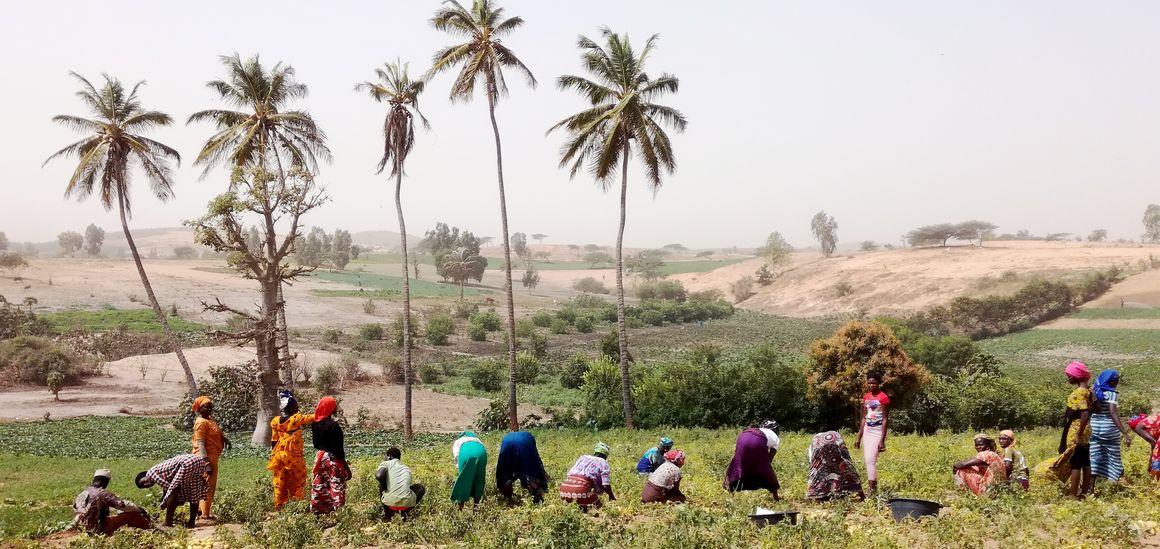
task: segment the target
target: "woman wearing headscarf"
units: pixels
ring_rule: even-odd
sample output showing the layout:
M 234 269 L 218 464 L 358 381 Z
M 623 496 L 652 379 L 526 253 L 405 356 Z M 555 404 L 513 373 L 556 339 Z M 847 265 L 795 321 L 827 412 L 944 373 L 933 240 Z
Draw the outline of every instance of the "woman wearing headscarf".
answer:
M 686 501 L 686 496 L 680 491 L 680 485 L 682 478 L 682 468 L 686 457 L 685 453 L 679 450 L 670 450 L 663 455 L 664 462 L 649 475 L 642 493 L 641 499 L 642 503 L 666 503 L 671 502 L 682 503 Z
M 271 419 L 271 444 L 272 450 L 267 466 L 272 474 L 275 510 L 280 509 L 291 500 L 304 500 L 304 488 L 307 478 L 304 457 L 304 444 L 302 429 L 314 422 L 314 415 L 300 413 L 298 404 L 291 391 L 283 390 L 279 392 L 280 416 Z
M 337 409 L 337 400 L 331 396 L 324 396 L 319 402 L 315 409 L 312 431 L 313 445 L 317 451 L 313 469 L 313 477 L 311 493 L 310 510 L 315 513 L 322 514 L 333 512 L 345 504 L 346 490 L 346 481 L 351 478 L 351 472 L 345 458 L 343 429 L 332 416 Z
M 1124 471 L 1121 454 L 1121 440 L 1125 446 L 1130 446 L 1131 432 L 1119 415 L 1117 389 L 1120 378 L 1119 372 L 1112 369 L 1105 369 L 1098 375 L 1092 391 L 1094 396 L 1091 417 L 1091 433 L 1089 441 L 1091 466 L 1092 474 L 1115 482 L 1119 480 Z
M 751 427 L 743 431 L 737 438 L 734 455 L 727 471 L 724 485 L 730 492 L 765 489 L 771 492 L 775 500 L 780 500 L 778 492 L 780 485 L 772 466 L 772 460 L 781 444 L 777 432 L 779 428 L 775 421 L 766 421 L 759 427 Z
M 1015 433 L 1011 430 L 1004 430 L 1000 432 L 998 441 L 1003 450 L 1003 461 L 1008 478 L 1018 483 L 1025 490 L 1029 489 L 1029 470 L 1024 456 L 1021 451 L 1016 448 L 1016 442 Z
M 196 416 L 193 427 L 192 444 L 192 453 L 205 458 L 210 464 L 211 469 L 208 479 L 208 489 L 204 499 L 200 502 L 200 515 L 207 520 L 213 520 L 211 509 L 214 497 L 219 470 L 219 460 L 223 450 L 231 445 L 216 422 L 211 418 L 214 406 L 212 400 L 207 396 L 199 396 L 192 402 L 192 410 Z
M 514 496 L 514 485 L 518 480 L 524 489 L 528 491 L 534 503 L 541 503 L 548 484 L 548 478 L 533 435 L 525 431 L 510 432 L 502 439 L 497 460 L 496 473 L 497 489 L 510 502 Z
M 642 456 L 637 464 L 637 473 L 645 477 L 654 471 L 665 462 L 664 454 L 672 450 L 674 443 L 672 439 L 668 437 L 661 437 L 657 446 L 649 448 Z
M 1154 481 L 1160 483 L 1160 413 L 1156 413 L 1149 416 L 1143 413 L 1129 421 L 1129 426 L 1142 438 L 1150 445 L 1152 449 L 1150 453 L 1147 470 Z
M 1071 496 L 1077 499 L 1091 491 L 1092 481 L 1090 454 L 1090 441 L 1091 435 L 1090 414 L 1094 398 L 1092 392 L 1087 386 L 1090 376 L 1090 372 L 1086 365 L 1074 360 L 1064 369 L 1067 380 L 1074 388 L 1067 398 L 1064 419 L 1064 426 L 1059 447 L 1059 456 L 1049 463 L 1049 468 L 1055 477 L 1068 482 L 1068 491 Z
M 1002 483 L 1008 480 L 1006 469 L 1002 459 L 996 451 L 996 444 L 994 439 L 985 434 L 977 434 L 974 439 L 974 447 L 977 453 L 974 458 L 955 463 L 952 467 L 956 484 L 967 488 L 976 495 L 980 495 L 988 491 L 990 487 L 996 483 Z
M 590 506 L 601 506 L 600 494 L 607 493 L 610 502 L 616 499 L 610 482 L 611 468 L 607 460 L 610 450 L 609 445 L 599 441 L 594 448 L 592 455 L 581 455 L 568 472 L 566 479 L 560 486 L 559 491 L 561 499 L 578 504 L 582 512 L 586 512 Z
M 458 474 L 453 486 L 450 499 L 462 508 L 468 499 L 474 499 L 473 507 L 477 507 L 484 494 L 486 481 L 486 471 L 487 453 L 486 448 L 480 439 L 471 431 L 464 431 L 460 437 L 452 444 L 452 455 L 457 464 Z
M 834 430 L 813 435 L 807 454 L 809 466 L 807 485 L 807 498 L 816 501 L 825 501 L 853 494 L 861 500 L 866 498 L 855 466 L 840 434 Z

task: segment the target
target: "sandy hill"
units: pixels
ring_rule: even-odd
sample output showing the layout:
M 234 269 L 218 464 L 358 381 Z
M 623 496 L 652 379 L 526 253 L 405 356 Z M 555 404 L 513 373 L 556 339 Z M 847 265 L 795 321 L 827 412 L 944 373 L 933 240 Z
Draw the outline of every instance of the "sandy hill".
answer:
M 957 296 L 1010 292 L 1018 289 L 1032 276 L 1061 277 L 1116 265 L 1136 265 L 1152 256 L 1160 257 L 1160 246 L 1086 244 L 1055 242 L 989 242 L 983 247 L 915 248 L 837 255 L 826 259 L 816 252 L 794 253 L 793 262 L 767 287 L 755 286 L 756 294 L 738 305 L 745 309 L 790 316 L 810 316 L 864 310 L 871 314 L 885 314 L 915 311 L 946 302 Z M 691 291 L 715 288 L 729 294 L 730 283 L 754 273 L 763 262 L 759 259 L 753 259 L 705 273 L 693 273 L 674 276 Z

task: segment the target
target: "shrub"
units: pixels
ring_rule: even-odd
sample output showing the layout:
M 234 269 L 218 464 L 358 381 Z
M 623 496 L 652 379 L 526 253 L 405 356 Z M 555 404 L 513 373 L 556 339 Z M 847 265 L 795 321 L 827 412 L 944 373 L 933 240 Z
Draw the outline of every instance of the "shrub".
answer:
M 367 341 L 381 340 L 383 338 L 384 330 L 381 324 L 377 323 L 369 323 L 361 326 L 359 332 L 359 336 L 362 340 Z
M 718 289 L 714 288 L 705 290 L 694 292 L 688 294 L 688 301 L 699 303 L 712 303 L 720 301 L 724 301 L 725 297 L 724 293 Z
M 391 331 L 390 336 L 395 347 L 402 349 L 403 345 L 403 317 L 401 313 L 394 319 L 391 325 Z M 419 335 L 419 324 L 414 314 L 410 314 L 410 327 L 411 347 L 415 348 L 415 341 Z
M 487 407 L 479 413 L 476 419 L 473 423 L 473 427 L 477 430 L 482 431 L 494 431 L 507 429 L 509 425 L 509 416 L 506 398 L 498 398 L 491 401 Z
M 63 378 L 63 382 L 72 382 L 78 375 L 76 360 L 65 348 L 48 339 L 32 336 L 19 336 L 0 343 L 0 371 L 6 372 L 6 376 L 19 382 L 46 385 L 50 374 L 59 373 Z
M 569 358 L 560 374 L 560 382 L 563 387 L 571 389 L 577 389 L 583 386 L 584 380 L 584 376 L 589 368 L 589 360 L 585 355 L 577 354 Z
M 592 316 L 585 314 L 577 317 L 574 324 L 578 333 L 590 333 L 593 331 L 595 322 Z
M 605 356 L 591 363 L 584 377 L 582 388 L 584 399 L 583 413 L 584 419 L 588 424 L 596 428 L 607 428 L 623 425 L 624 419 L 621 397 L 621 374 L 619 365 Z
M 577 291 L 593 294 L 608 294 L 612 292 L 600 281 L 592 277 L 584 277 L 573 281 L 572 288 Z
M 516 358 L 515 379 L 517 383 L 528 384 L 534 384 L 540 373 L 541 367 L 540 359 L 535 355 L 526 351 L 518 351 Z
M 905 408 L 919 388 L 930 380 L 930 373 L 920 365 L 915 364 L 906 354 L 900 342 L 885 325 L 874 322 L 850 322 L 838 329 L 834 336 L 813 342 L 809 352 L 809 366 L 807 372 L 810 398 L 825 405 L 847 409 L 858 409 L 864 392 L 865 375 L 875 373 L 881 376 L 883 390 L 889 394 L 895 409 Z
M 426 340 L 433 345 L 447 345 L 450 335 L 455 334 L 455 327 L 454 320 L 449 316 L 442 314 L 439 314 L 429 317 L 426 328 Z
M 339 358 L 337 363 L 341 370 L 341 377 L 343 382 L 348 381 L 361 381 L 366 378 L 366 374 L 361 369 L 358 357 L 351 353 L 345 353 Z
M 573 324 L 578 316 L 578 312 L 573 306 L 565 305 L 564 307 L 556 311 L 555 315 L 557 320 L 560 320 L 569 325 Z
M 696 342 L 689 349 L 689 354 L 692 361 L 696 364 L 702 364 L 711 365 L 716 364 L 718 360 L 724 352 L 721 346 L 713 343 L 703 342 Z
M 372 315 L 376 312 L 376 305 L 372 299 L 368 299 L 363 305 L 363 310 L 365 314 Z
M 479 309 L 478 305 L 464 301 L 457 301 L 452 304 L 452 313 L 455 318 L 468 319 L 475 315 Z
M 436 363 L 425 363 L 419 366 L 419 377 L 423 384 L 434 384 L 440 382 L 443 374 L 442 367 Z
M 48 373 L 46 377 L 46 384 L 52 394 L 53 394 L 54 400 L 59 401 L 59 393 L 63 388 L 65 377 L 61 372 L 55 370 Z
M 888 326 L 898 338 L 907 354 L 913 361 L 924 366 L 932 373 L 952 377 L 961 372 L 998 374 L 997 359 L 990 355 L 982 352 L 971 339 L 961 336 L 937 335 L 933 336 L 918 332 L 893 319 L 881 319 L 880 322 Z
M 541 358 L 545 357 L 547 354 L 547 337 L 537 332 L 533 332 L 528 338 L 528 350 L 535 356 Z
M 472 387 L 477 390 L 488 392 L 493 392 L 501 390 L 505 375 L 504 377 L 500 362 L 488 359 L 477 361 L 475 365 L 469 370 L 469 380 Z
M 562 319 L 558 318 L 553 319 L 550 325 L 550 329 L 551 333 L 559 335 L 569 333 L 569 329 L 570 327 L 569 323 Z
M 214 402 L 214 419 L 224 431 L 229 432 L 251 430 L 255 427 L 257 415 L 257 400 L 260 387 L 257 382 L 257 361 L 250 361 L 242 364 L 221 366 L 211 366 L 208 371 L 209 377 L 197 380 L 200 394 L 209 396 Z M 192 399 L 187 393 L 179 404 L 178 415 L 174 425 L 180 429 L 188 430 L 192 429 L 194 418 L 191 408 Z
M 612 361 L 618 363 L 620 359 L 619 340 L 617 331 L 614 326 L 613 329 L 602 337 L 599 343 L 599 356 L 603 357 L 607 357 Z M 629 362 L 633 362 L 633 358 L 630 350 L 627 357 Z
M 576 308 L 583 309 L 603 309 L 608 303 L 604 300 L 595 296 L 586 294 L 582 294 L 574 297 L 571 301 L 571 305 Z
M 403 367 L 402 359 L 387 351 L 383 351 L 376 357 L 376 362 L 381 365 L 382 371 L 382 376 L 387 382 L 394 383 L 401 383 L 405 382 L 405 374 Z
M 528 319 L 522 319 L 516 322 L 515 333 L 516 337 L 528 337 L 535 333 L 535 325 Z
M 486 329 L 486 331 L 491 332 L 497 331 L 502 328 L 503 322 L 500 316 L 493 310 L 489 310 L 491 309 L 474 314 L 471 318 L 472 323 L 478 323 Z
M 531 321 L 534 326 L 539 327 L 546 328 L 550 326 L 553 319 L 552 313 L 548 311 L 538 311 L 531 316 Z
M 342 367 L 338 364 L 334 362 L 327 362 L 316 369 L 313 381 L 313 386 L 321 393 L 330 395 L 335 394 L 340 390 L 342 378 Z
M 835 284 L 833 288 L 835 293 L 837 297 L 841 298 L 850 295 L 854 292 L 853 286 L 847 281 L 843 280 Z
M 481 323 L 473 321 L 468 325 L 468 336 L 473 341 L 486 341 L 488 332 L 485 326 Z
M 46 319 L 40 318 L 18 306 L 10 304 L 4 301 L 0 301 L 0 340 L 10 339 L 20 335 L 45 335 L 51 332 L 51 325 Z
M 672 280 L 660 280 L 652 282 L 646 282 L 637 286 L 636 290 L 636 294 L 639 299 L 657 299 L 679 301 L 684 301 L 687 297 L 687 292 L 683 285 L 678 281 Z
M 739 303 L 753 296 L 755 293 L 753 289 L 754 285 L 754 278 L 747 276 L 740 278 L 730 284 L 730 291 L 734 299 L 734 303 Z
M 322 338 L 324 342 L 334 344 L 338 343 L 339 339 L 341 335 L 341 330 L 331 328 L 327 329 L 323 332 Z

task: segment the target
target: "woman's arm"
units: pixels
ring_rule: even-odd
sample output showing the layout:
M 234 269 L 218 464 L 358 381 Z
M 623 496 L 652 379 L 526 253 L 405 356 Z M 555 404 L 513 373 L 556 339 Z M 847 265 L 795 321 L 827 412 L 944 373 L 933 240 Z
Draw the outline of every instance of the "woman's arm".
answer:
M 883 431 L 881 440 L 879 444 L 879 451 L 881 452 L 886 450 L 886 442 L 888 435 L 889 430 L 888 429 L 890 411 L 890 407 L 889 405 L 884 408 L 883 413 L 883 422 L 882 429 Z
M 854 445 L 856 449 L 860 448 L 864 429 L 865 429 L 865 406 L 863 405 L 858 409 L 860 410 L 859 415 L 859 426 Z
M 1118 404 L 1114 402 L 1110 402 L 1108 405 L 1108 414 L 1112 419 L 1118 430 L 1122 433 L 1125 447 L 1130 447 L 1131 436 L 1131 431 L 1123 421 L 1118 412 Z
M 987 463 L 981 459 L 973 458 L 974 459 L 964 460 L 956 463 L 952 466 L 953 470 L 956 470 L 974 467 L 983 466 Z
M 608 485 L 603 485 L 602 489 L 607 492 L 609 501 L 613 501 L 616 500 L 611 484 L 606 484 Z
M 1146 441 L 1149 445 L 1154 446 L 1158 443 L 1155 438 L 1151 436 L 1145 428 L 1143 424 L 1138 424 L 1135 429 L 1135 432 Z

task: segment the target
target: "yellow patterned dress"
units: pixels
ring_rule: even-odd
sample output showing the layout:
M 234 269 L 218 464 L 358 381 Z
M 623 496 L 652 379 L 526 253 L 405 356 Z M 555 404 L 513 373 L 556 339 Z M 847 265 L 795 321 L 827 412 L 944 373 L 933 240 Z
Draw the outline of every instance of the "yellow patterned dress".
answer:
M 271 420 L 273 449 L 267 467 L 272 473 L 275 507 L 279 509 L 290 500 L 304 500 L 304 488 L 307 478 L 304 454 L 304 442 L 301 430 L 315 421 L 313 414 L 296 413 L 286 418 L 276 417 Z

